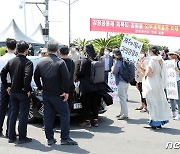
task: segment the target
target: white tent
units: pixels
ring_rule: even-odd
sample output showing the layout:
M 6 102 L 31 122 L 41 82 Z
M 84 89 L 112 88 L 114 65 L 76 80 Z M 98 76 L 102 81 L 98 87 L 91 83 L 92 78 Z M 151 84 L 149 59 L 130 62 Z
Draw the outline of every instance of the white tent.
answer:
M 42 32 L 42 26 L 41 23 L 30 37 L 31 38 L 41 43 L 41 44 L 45 44 L 44 38 Z
M 42 44 L 42 42 L 39 42 L 32 39 L 23 33 L 19 28 L 15 22 L 14 19 L 13 19 L 6 29 L 1 33 L 0 34 L 0 44 L 5 44 L 6 39 L 9 38 L 13 38 L 17 40 L 18 41 L 23 40 L 29 43 L 36 44 Z
M 42 43 L 43 44 L 45 44 L 45 39 L 46 39 L 44 35 L 42 33 L 42 26 L 40 23 L 39 25 L 32 35 L 30 37 L 35 40 Z M 55 39 L 50 36 L 49 35 L 49 40 L 55 40 Z M 56 40 L 60 45 L 62 45 L 62 43 L 61 43 Z

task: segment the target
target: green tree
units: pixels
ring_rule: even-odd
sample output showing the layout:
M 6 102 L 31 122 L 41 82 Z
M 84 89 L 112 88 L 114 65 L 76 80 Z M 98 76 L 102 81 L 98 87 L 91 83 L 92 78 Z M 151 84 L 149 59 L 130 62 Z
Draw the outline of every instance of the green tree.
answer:
M 7 47 L 0 47 L 0 56 L 3 56 L 5 54 L 6 48 Z
M 112 37 L 111 37 L 107 39 L 104 38 L 104 39 L 101 38 L 93 40 L 92 43 L 95 49 L 95 50 L 99 52 L 101 48 L 107 48 L 105 47 L 110 48 L 112 48 L 115 43 L 116 40 Z
M 119 35 L 111 36 L 110 35 L 110 39 L 113 39 L 115 41 L 112 43 L 112 47 L 115 46 L 116 46 L 120 47 L 121 45 L 122 39 L 123 41 L 124 34 L 117 34 Z
M 81 40 L 79 37 L 77 40 L 76 38 L 73 42 L 75 45 L 79 47 L 80 51 L 83 51 L 85 46 L 91 42 L 91 40 L 87 40 L 85 39 Z
M 135 36 L 132 36 L 132 38 L 136 39 L 138 41 L 143 43 L 142 50 L 144 50 L 146 53 L 149 49 L 149 40 L 145 38 L 139 38 Z

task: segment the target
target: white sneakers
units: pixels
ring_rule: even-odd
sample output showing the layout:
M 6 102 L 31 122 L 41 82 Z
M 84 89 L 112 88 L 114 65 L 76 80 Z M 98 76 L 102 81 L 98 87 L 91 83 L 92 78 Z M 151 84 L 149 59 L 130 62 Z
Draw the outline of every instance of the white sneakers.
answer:
M 175 116 L 174 120 L 180 120 L 180 114 L 176 115 L 178 116 Z
M 173 119 L 174 118 L 176 117 L 176 112 L 172 112 Z

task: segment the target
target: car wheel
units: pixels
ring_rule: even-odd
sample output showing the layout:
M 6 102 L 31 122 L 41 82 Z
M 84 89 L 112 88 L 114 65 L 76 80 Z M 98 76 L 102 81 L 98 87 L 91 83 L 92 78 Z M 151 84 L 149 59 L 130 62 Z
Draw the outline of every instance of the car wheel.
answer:
M 101 101 L 99 108 L 99 114 L 102 114 L 106 112 L 107 110 L 107 106 L 104 100 L 102 98 Z
M 42 102 L 42 106 L 38 109 L 38 113 L 42 116 L 44 115 L 44 106 Z
M 35 121 L 35 119 L 33 109 L 33 103 L 31 99 L 29 112 L 28 118 L 28 122 L 31 123 Z

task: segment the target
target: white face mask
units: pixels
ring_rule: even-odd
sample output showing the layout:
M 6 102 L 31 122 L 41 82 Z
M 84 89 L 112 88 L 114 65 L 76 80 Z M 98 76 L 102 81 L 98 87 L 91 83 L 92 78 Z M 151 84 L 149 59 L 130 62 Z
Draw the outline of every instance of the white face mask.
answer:
M 76 50 L 76 48 L 71 48 L 71 51 L 75 52 Z
M 105 50 L 104 53 L 104 55 L 109 55 L 109 51 Z
M 140 59 L 144 57 L 144 54 L 139 53 L 141 54 L 138 55 L 138 59 Z

